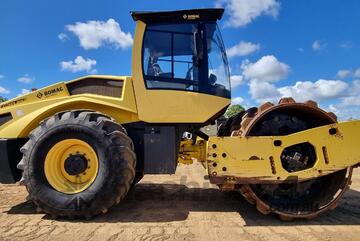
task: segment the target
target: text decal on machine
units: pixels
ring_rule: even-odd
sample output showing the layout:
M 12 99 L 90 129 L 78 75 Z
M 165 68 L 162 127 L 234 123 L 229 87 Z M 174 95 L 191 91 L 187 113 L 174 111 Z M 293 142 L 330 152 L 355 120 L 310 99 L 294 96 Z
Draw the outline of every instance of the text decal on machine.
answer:
M 38 92 L 38 94 L 36 96 L 40 99 L 49 97 L 55 95 L 60 92 L 62 92 L 64 90 L 63 87 L 56 87 L 58 88 L 49 89 L 51 90 L 46 90 L 42 92 Z

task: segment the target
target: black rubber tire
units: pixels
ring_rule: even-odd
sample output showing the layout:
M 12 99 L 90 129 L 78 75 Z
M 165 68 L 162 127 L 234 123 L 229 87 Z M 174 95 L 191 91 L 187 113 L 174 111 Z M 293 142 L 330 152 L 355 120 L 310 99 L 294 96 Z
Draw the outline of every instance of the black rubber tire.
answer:
M 90 218 L 101 213 L 106 213 L 110 207 L 120 202 L 127 194 L 134 179 L 135 175 L 136 156 L 135 154 L 132 140 L 128 137 L 124 128 L 109 117 L 101 113 L 83 110 L 78 110 L 59 113 L 45 120 L 35 129 L 29 134 L 29 141 L 20 149 L 23 154 L 23 158 L 18 165 L 19 169 L 23 170 L 23 177 L 21 182 L 25 185 L 29 193 L 30 199 L 38 206 L 38 211 L 42 211 L 49 214 L 54 217 L 81 218 Z M 79 193 L 73 194 L 65 194 L 54 189 L 47 181 L 44 171 L 44 163 L 46 155 L 52 146 L 62 140 L 70 138 L 81 139 L 90 145 L 97 153 L 99 164 L 97 176 L 92 184 L 85 190 Z
M 247 111 L 240 111 L 240 112 L 235 115 L 236 116 L 229 117 L 225 123 L 226 124 L 221 125 L 218 130 L 217 135 L 219 137 L 231 136 L 232 132 L 235 130 L 240 129 L 241 125 L 241 121 L 243 116 L 249 112 Z

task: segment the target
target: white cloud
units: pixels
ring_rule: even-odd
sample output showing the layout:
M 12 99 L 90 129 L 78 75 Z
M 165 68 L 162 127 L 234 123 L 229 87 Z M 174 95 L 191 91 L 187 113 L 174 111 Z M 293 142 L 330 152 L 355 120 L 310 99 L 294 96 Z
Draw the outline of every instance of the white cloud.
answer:
M 328 109 L 338 115 L 339 119 L 343 120 L 352 119 L 360 119 L 360 80 L 354 80 L 350 86 L 349 86 L 347 94 L 345 97 L 340 98 L 340 102 L 330 105 Z
M 338 119 L 340 120 L 359 119 L 360 119 L 360 106 L 350 106 L 352 107 L 345 106 L 341 106 L 337 104 L 330 104 L 327 109 L 327 110 L 332 112 L 337 115 Z
M 251 98 L 258 102 L 259 103 L 267 102 L 268 101 L 273 102 L 277 102 L 277 101 L 281 96 L 280 92 L 278 90 L 273 84 L 266 82 L 260 81 L 255 79 L 250 81 L 249 86 L 249 92 L 251 96 Z
M 348 96 L 350 97 L 346 97 L 342 98 L 342 100 L 341 105 L 344 106 L 360 106 L 360 96 Z
M 351 71 L 346 69 L 341 69 L 343 70 L 340 70 L 337 72 L 337 76 L 340 78 L 345 78 L 351 75 L 352 73 Z
M 32 82 L 34 79 L 35 78 L 31 77 L 27 74 L 23 75 L 25 76 L 20 77 L 16 80 L 18 80 L 18 82 L 27 84 Z
M 321 79 L 315 82 L 307 81 L 299 81 L 294 84 L 296 85 L 282 87 L 278 89 L 282 96 L 287 97 L 292 97 L 299 101 L 314 100 L 318 101 L 336 98 L 342 97 L 347 95 L 347 91 L 349 86 L 346 82 L 339 80 L 327 80 Z
M 0 94 L 7 94 L 11 92 L 7 89 L 1 86 L 0 87 Z
M 304 49 L 302 48 L 298 48 L 297 51 L 302 52 L 304 52 Z
M 69 38 L 67 35 L 68 34 L 62 33 L 61 32 L 58 36 L 59 39 L 63 42 L 67 41 Z
M 290 70 L 288 65 L 277 60 L 273 55 L 268 56 L 264 56 L 256 62 L 252 63 L 248 60 L 243 61 L 241 65 L 242 73 L 238 77 L 241 83 L 245 80 L 248 81 L 250 98 L 260 104 L 269 101 L 275 103 L 282 97 L 293 97 L 296 101 L 301 102 L 309 100 L 314 100 L 319 102 L 328 101 L 332 104 L 328 106 L 329 110 L 339 115 L 339 119 L 360 118 L 360 80 L 354 80 L 351 85 L 345 81 L 339 80 L 330 80 L 320 79 L 316 81 L 299 81 L 292 85 L 280 87 L 276 86 L 278 81 L 286 78 Z M 356 71 L 346 70 L 340 70 L 337 74 L 339 77 L 354 76 Z M 243 103 L 243 98 L 234 98 L 231 102 Z M 357 109 L 358 113 L 353 110 Z M 359 74 L 360 76 L 360 67 Z
M 331 104 L 327 109 L 332 112 L 336 114 L 339 120 L 360 119 L 360 100 L 358 100 L 358 105 L 344 105 L 344 103 L 336 104 Z
M 360 68 L 359 68 L 357 69 L 356 69 L 354 73 L 354 77 L 359 78 L 360 78 Z
M 235 27 L 239 27 L 244 26 L 252 22 L 253 20 L 262 15 L 267 15 L 272 17 L 276 19 L 278 15 L 280 7 L 280 3 L 275 0 L 217 0 L 217 7 L 226 7 L 229 13 L 230 13 L 230 17 L 226 24 L 228 26 Z
M 337 107 L 333 104 L 330 104 L 328 108 L 330 111 L 336 114 L 339 112 Z
M 96 49 L 106 44 L 114 45 L 117 48 L 125 49 L 131 46 L 133 42 L 132 34 L 126 33 L 122 31 L 119 24 L 113 19 L 109 19 L 106 21 L 87 21 L 86 23 L 78 22 L 72 25 L 67 25 L 66 28 L 69 31 L 73 33 L 78 37 L 80 41 L 80 45 L 85 49 Z
M 241 42 L 234 46 L 226 50 L 227 56 L 230 58 L 237 56 L 245 56 L 253 53 L 259 50 L 260 48 L 260 44 L 256 44 L 249 42 L 241 41 Z
M 231 99 L 231 105 L 235 105 L 239 104 L 240 105 L 244 108 L 246 109 L 249 108 L 249 104 L 248 101 L 247 101 L 241 97 L 235 97 Z
M 351 49 L 352 47 L 352 43 L 348 41 L 346 41 L 340 44 L 341 49 L 342 48 L 345 49 Z
M 360 120 L 360 106 L 354 106 L 350 107 L 340 108 L 337 114 L 340 120 L 351 120 L 355 119 Z
M 278 61 L 276 57 L 272 55 L 267 55 L 269 56 L 264 56 L 254 63 L 252 63 L 248 60 L 243 61 L 241 65 L 241 69 L 243 70 L 242 75 L 247 80 L 249 80 L 249 93 L 252 99 L 259 103 L 262 103 L 267 101 L 276 102 L 281 96 L 281 94 L 277 88 L 273 83 L 274 83 L 287 77 L 287 76 L 290 71 L 290 67 L 286 64 Z
M 352 83 L 349 94 L 353 96 L 360 96 L 360 80 L 354 80 Z
M 233 75 L 230 77 L 231 81 L 231 87 L 234 88 L 235 88 L 241 85 L 245 82 L 244 77 L 241 75 Z
M 312 49 L 315 51 L 320 51 L 324 50 L 327 46 L 327 43 L 324 42 L 320 40 L 315 40 L 312 44 Z
M 276 82 L 282 79 L 286 78 L 291 68 L 286 64 L 278 61 L 276 57 L 272 55 L 264 56 L 256 62 L 252 63 L 247 60 L 242 63 L 241 67 L 243 71 L 243 75 L 248 79 L 255 79 L 261 81 L 272 82 Z
M 303 102 L 309 100 L 321 101 L 326 100 L 337 99 L 342 100 L 343 105 L 349 105 L 351 104 L 356 105 L 360 104 L 360 91 L 355 93 L 357 87 L 350 87 L 346 82 L 339 80 L 327 80 L 321 79 L 317 81 L 313 82 L 309 81 L 297 81 L 294 85 L 277 88 L 274 84 L 268 82 L 260 81 L 255 79 L 250 81 L 249 86 L 249 91 L 251 98 L 260 103 L 268 101 L 272 102 L 276 102 L 282 97 L 293 97 L 296 101 Z M 360 89 L 360 80 L 359 82 L 359 91 Z M 348 90 L 353 89 L 351 93 Z
M 30 90 L 26 89 L 21 89 L 21 91 L 18 95 L 18 96 L 27 94 L 31 92 Z
M 67 71 L 73 72 L 73 73 L 82 71 L 86 71 L 89 73 L 91 73 L 95 71 L 97 71 L 92 68 L 97 64 L 96 60 L 93 60 L 88 58 L 86 59 L 81 56 L 77 56 L 75 59 L 75 60 L 66 61 L 62 61 L 60 64 L 62 70 Z
M 360 80 L 354 80 L 351 85 L 349 89 L 348 96 L 342 98 L 342 100 L 340 104 L 342 107 L 347 106 L 360 106 Z
M 89 71 L 89 73 L 94 75 L 98 73 L 97 69 L 91 69 L 93 70 Z
M 354 70 L 356 71 L 354 71 L 350 69 L 344 69 L 340 70 L 337 72 L 337 76 L 341 78 L 351 77 L 360 78 L 360 67 L 356 69 Z

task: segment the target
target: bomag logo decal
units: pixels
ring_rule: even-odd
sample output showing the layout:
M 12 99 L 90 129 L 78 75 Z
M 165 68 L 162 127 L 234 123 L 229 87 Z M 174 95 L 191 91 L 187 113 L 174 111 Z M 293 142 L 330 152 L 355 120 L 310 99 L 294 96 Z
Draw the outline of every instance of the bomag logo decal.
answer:
M 42 98 L 43 94 L 40 92 L 36 95 L 40 100 Z
M 200 15 L 198 14 L 188 14 L 190 15 L 184 14 L 183 17 L 184 20 L 195 20 L 200 18 Z
M 56 87 L 58 88 L 49 89 L 51 90 L 46 90 L 42 92 L 38 92 L 36 96 L 40 99 L 45 98 L 56 95 L 57 94 L 60 92 L 64 91 L 63 87 Z

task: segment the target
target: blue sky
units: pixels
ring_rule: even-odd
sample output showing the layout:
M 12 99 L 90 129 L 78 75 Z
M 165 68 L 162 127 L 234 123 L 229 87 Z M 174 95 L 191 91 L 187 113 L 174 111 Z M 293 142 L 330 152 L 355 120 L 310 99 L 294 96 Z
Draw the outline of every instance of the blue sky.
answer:
M 132 10 L 169 10 L 220 6 L 226 8 L 226 14 L 220 24 L 225 44 L 227 46 L 232 77 L 232 95 L 234 103 L 240 103 L 248 107 L 267 101 L 275 102 L 282 96 L 292 96 L 299 101 L 313 99 L 319 102 L 322 107 L 338 114 L 341 119 L 360 118 L 360 3 L 356 0 L 279 1 L 275 0 L 194 0 L 171 1 L 166 0 L 148 1 L 97 1 L 89 0 L 85 1 L 3 0 L 0 4 L 0 95 L 9 98 L 13 97 L 32 88 L 40 88 L 53 83 L 66 80 L 93 73 L 120 75 L 131 75 L 131 53 L 132 41 L 135 25 L 129 13 Z

